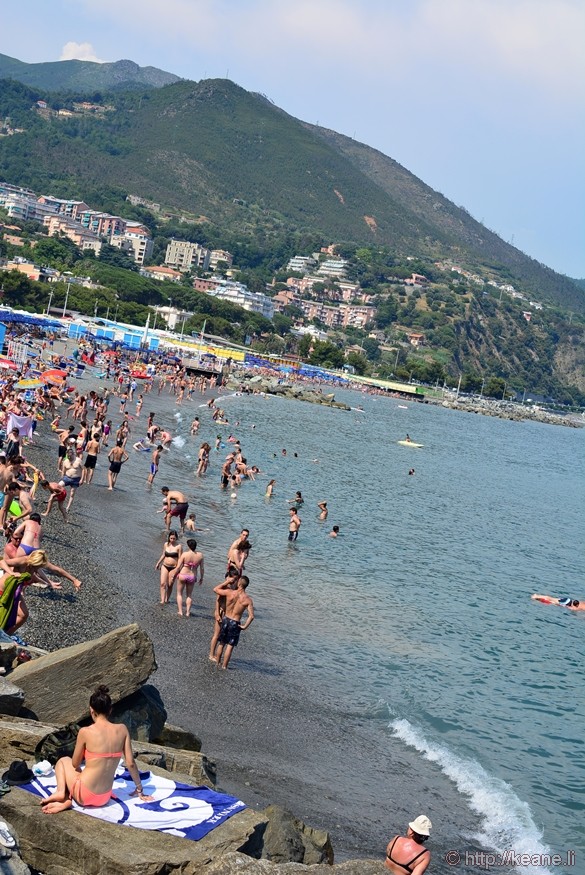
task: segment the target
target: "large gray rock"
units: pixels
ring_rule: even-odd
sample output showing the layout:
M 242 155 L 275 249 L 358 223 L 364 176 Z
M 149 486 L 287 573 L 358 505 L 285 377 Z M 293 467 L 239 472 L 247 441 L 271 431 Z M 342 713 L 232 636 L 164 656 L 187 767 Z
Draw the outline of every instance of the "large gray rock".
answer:
M 200 752 L 202 745 L 201 739 L 189 731 L 183 729 L 169 724 L 165 724 L 162 731 L 157 738 L 151 739 L 154 743 L 165 746 L 179 749 Z
M 10 670 L 17 655 L 17 647 L 16 643 L 9 643 L 4 641 L 0 641 L 0 667 L 5 669 Z
M 89 716 L 89 698 L 99 684 L 106 684 L 114 703 L 135 692 L 149 677 L 156 667 L 153 645 L 147 634 L 136 623 L 113 631 L 97 639 L 58 650 L 17 667 L 10 676 L 11 681 L 24 690 L 26 707 L 40 720 L 63 726 L 70 722 L 77 722 Z
M 177 749 L 165 746 L 135 741 L 133 747 L 134 756 L 170 772 L 178 772 L 189 776 L 189 783 L 198 785 L 215 786 L 217 774 L 215 763 L 199 752 Z
M 16 717 L 3 716 L 0 720 L 0 766 L 8 767 L 14 759 L 23 759 L 31 763 L 35 761 L 35 752 L 38 745 L 47 735 L 55 730 L 56 726 Z
M 11 821 L 19 836 L 21 856 L 28 865 L 48 875 L 162 875 L 203 875 L 211 861 L 223 854 L 239 851 L 248 844 L 255 833 L 263 831 L 267 822 L 262 815 L 247 809 L 234 815 L 198 842 L 188 840 L 157 832 L 110 824 L 81 813 L 70 811 L 50 816 L 42 813 L 38 798 L 18 788 L 0 799 L 0 817 Z M 189 782 L 188 776 L 173 774 L 173 779 Z M 170 775 L 153 768 L 158 773 Z
M 0 677 L 0 715 L 18 715 L 19 712 L 24 702 L 24 693 L 19 687 L 2 677 Z
M 130 696 L 124 698 L 113 707 L 111 718 L 113 722 L 126 724 L 132 739 L 147 742 L 152 741 L 162 733 L 167 715 L 163 702 L 157 689 L 151 685 L 145 685 Z
M 298 862 L 308 864 L 326 863 L 333 864 L 333 850 L 329 834 L 324 830 L 320 830 L 309 827 L 295 817 L 289 812 L 276 805 L 271 805 L 265 809 L 263 813 L 268 820 L 268 824 L 264 833 L 261 857 L 277 863 L 288 862 Z
M 16 849 L 7 849 L 0 845 L 0 872 L 4 875 L 31 875 L 29 867 L 23 862 Z
M 231 853 L 225 854 L 216 859 L 205 868 L 205 875 L 299 875 L 303 873 L 310 875 L 388 875 L 388 871 L 381 860 L 354 860 L 332 865 L 325 864 L 308 866 L 304 864 L 291 862 L 282 864 L 278 864 L 264 859 L 258 860 L 252 859 L 241 853 Z

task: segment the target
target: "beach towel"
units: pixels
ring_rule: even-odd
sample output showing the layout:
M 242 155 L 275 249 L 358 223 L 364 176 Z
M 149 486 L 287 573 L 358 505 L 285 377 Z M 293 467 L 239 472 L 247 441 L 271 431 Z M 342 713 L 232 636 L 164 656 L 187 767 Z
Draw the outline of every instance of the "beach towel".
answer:
M 6 428 L 7 433 L 10 433 L 13 427 L 19 428 L 19 436 L 30 438 L 33 436 L 33 419 L 29 416 L 19 416 L 11 412 L 8 417 Z
M 234 797 L 214 791 L 204 786 L 195 787 L 147 772 L 141 772 L 140 776 L 145 794 L 154 796 L 154 802 L 145 802 L 131 795 L 135 786 L 128 771 L 121 766 L 117 770 L 113 788 L 114 798 L 101 808 L 82 808 L 73 801 L 73 810 L 113 823 L 162 832 L 191 840 L 199 840 L 230 817 L 247 806 Z M 49 776 L 40 776 L 21 788 L 44 798 L 56 789 L 56 779 L 54 773 Z
M 0 595 L 0 630 L 4 630 L 12 627 L 16 621 L 16 617 L 18 602 L 23 585 L 30 579 L 30 574 L 26 573 L 21 575 L 11 575 L 6 578 L 3 585 L 3 589 Z

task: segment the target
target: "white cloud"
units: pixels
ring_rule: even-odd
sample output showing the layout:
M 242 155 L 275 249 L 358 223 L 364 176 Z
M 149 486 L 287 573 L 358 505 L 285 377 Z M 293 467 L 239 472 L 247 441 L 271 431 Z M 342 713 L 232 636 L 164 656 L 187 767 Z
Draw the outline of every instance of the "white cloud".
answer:
M 93 45 L 88 42 L 79 43 L 74 41 L 69 41 L 62 48 L 60 59 L 62 61 L 75 59 L 103 63 L 101 59 L 97 57 Z

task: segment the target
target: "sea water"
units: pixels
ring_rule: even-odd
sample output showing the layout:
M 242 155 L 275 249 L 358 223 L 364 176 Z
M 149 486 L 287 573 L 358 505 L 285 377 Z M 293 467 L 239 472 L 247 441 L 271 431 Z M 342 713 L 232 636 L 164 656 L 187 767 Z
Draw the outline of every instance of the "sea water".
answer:
M 417 758 L 415 784 L 422 799 L 437 767 L 458 792 L 478 823 L 468 842 L 487 849 L 532 854 L 577 852 L 574 872 L 585 871 L 582 827 L 585 804 L 585 684 L 582 671 L 585 615 L 530 601 L 533 591 L 584 598 L 582 536 L 584 431 L 525 422 L 518 423 L 353 393 L 337 393 L 354 408 L 349 412 L 265 396 L 226 396 L 220 401 L 231 424 L 219 427 L 201 412 L 201 432 L 193 439 L 188 434 L 189 413 L 177 421 L 173 448 L 162 464 L 180 476 L 198 512 L 198 526 L 207 526 L 206 553 L 225 552 L 225 533 L 249 526 L 254 547 L 248 564 L 263 612 L 263 626 L 288 631 L 279 637 L 274 659 L 295 672 L 309 688 L 326 691 L 351 712 L 375 717 L 368 726 L 395 756 L 401 748 Z M 236 501 L 218 489 L 219 466 L 226 454 L 230 432 L 240 439 L 249 464 L 258 464 L 263 474 L 239 488 Z M 213 453 L 208 477 L 193 480 L 197 448 L 204 439 L 211 442 L 221 433 L 225 447 Z M 301 535 L 295 544 L 287 543 L 289 501 L 299 489 L 303 494 Z M 572 871 L 534 863 L 522 872 Z M 329 519 L 319 521 L 318 501 L 328 501 Z M 277 479 L 272 499 L 263 498 L 267 481 Z M 408 434 L 422 449 L 397 445 Z M 333 524 L 340 525 L 340 538 L 328 537 Z M 434 871 L 447 871 L 449 867 L 433 859 Z

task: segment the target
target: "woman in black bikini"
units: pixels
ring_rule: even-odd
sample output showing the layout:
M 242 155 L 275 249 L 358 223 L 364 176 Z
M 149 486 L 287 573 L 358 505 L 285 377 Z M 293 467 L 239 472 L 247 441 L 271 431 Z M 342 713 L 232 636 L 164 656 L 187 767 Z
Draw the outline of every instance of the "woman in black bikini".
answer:
M 406 836 L 395 836 L 389 843 L 386 850 L 385 867 L 396 875 L 423 875 L 430 862 L 430 851 L 422 845 L 428 839 L 432 825 L 428 817 L 421 815 L 409 823 Z
M 160 568 L 160 603 L 164 604 L 168 603 L 172 590 L 173 579 L 169 576 L 177 566 L 182 553 L 182 547 L 178 542 L 178 534 L 174 531 L 168 532 L 168 539 L 163 548 L 163 552 L 155 566 L 156 571 Z

